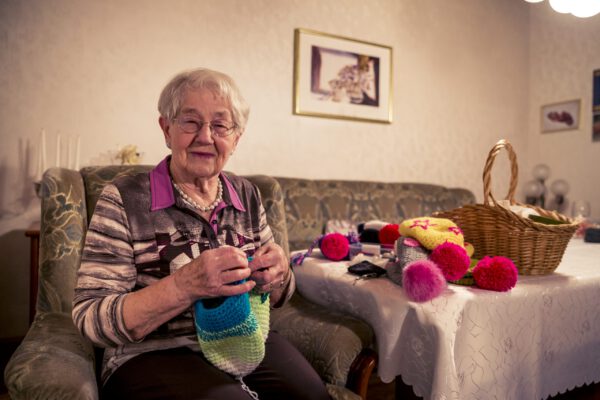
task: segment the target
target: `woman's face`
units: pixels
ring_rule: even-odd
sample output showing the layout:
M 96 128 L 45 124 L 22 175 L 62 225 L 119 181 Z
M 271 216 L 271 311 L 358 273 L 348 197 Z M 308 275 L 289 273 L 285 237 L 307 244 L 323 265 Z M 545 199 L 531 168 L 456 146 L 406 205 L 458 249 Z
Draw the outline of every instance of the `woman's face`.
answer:
M 182 119 L 201 122 L 218 122 L 224 125 L 233 126 L 232 114 L 226 102 L 209 90 L 201 89 L 197 90 L 189 89 L 184 94 L 180 110 L 174 121 L 170 121 L 160 117 L 159 122 L 164 133 L 166 142 L 172 150 L 171 171 L 175 178 L 182 183 L 192 183 L 197 179 L 209 179 L 219 174 L 223 169 L 228 159 L 236 147 L 241 133 L 236 129 L 230 136 L 222 137 L 212 135 L 208 123 L 203 124 L 199 132 L 195 133 L 188 133 L 183 131 L 177 120 Z

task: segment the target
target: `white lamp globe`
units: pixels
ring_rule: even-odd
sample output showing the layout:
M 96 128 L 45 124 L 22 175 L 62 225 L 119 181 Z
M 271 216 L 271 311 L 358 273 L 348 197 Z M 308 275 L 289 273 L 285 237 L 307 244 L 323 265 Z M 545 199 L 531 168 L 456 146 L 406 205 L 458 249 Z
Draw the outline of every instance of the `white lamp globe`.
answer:
M 558 179 L 551 184 L 550 190 L 557 196 L 565 196 L 568 192 L 570 188 L 568 183 L 564 180 L 562 179 Z
M 570 13 L 571 11 L 572 3 L 573 3 L 578 0 L 549 0 L 549 2 L 551 6 L 556 12 L 563 13 Z
M 524 189 L 525 194 L 527 198 L 537 198 L 542 194 L 544 190 L 543 186 L 539 181 L 535 180 L 531 180 L 526 183 Z
M 577 17 L 581 18 L 585 18 L 593 16 L 600 12 L 600 0 L 577 0 L 572 2 L 571 9 L 571 14 Z
M 538 180 L 544 181 L 549 177 L 550 173 L 550 169 L 547 165 L 543 164 L 537 164 L 533 169 L 533 177 Z

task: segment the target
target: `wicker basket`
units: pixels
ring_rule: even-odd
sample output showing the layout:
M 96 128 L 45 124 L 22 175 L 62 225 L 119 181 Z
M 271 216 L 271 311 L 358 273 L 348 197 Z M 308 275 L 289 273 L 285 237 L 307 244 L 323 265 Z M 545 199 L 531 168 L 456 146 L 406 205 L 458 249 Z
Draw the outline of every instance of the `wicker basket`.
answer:
M 511 258 L 522 275 L 542 275 L 552 273 L 558 266 L 569 241 L 578 227 L 577 223 L 559 213 L 515 202 L 514 195 L 517 185 L 518 169 L 516 155 L 510 143 L 501 139 L 490 151 L 483 171 L 484 195 L 484 204 L 467 205 L 450 211 L 437 212 L 436 217 L 452 219 L 462 230 L 466 241 L 472 243 L 475 249 L 474 258 L 481 258 L 487 255 L 501 255 Z M 518 205 L 535 209 L 540 215 L 563 222 L 563 224 L 555 225 L 542 224 L 521 216 L 499 205 L 491 192 L 491 170 L 496 156 L 503 149 L 507 150 L 511 165 L 511 179 L 507 198 L 512 205 Z

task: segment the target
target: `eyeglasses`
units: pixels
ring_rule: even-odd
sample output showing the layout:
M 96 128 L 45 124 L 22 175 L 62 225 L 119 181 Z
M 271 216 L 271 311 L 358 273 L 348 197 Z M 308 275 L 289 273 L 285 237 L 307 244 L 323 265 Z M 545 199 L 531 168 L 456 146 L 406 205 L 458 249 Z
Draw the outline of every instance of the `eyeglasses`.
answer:
M 228 136 L 232 134 L 237 126 L 234 124 L 229 127 L 228 122 L 224 121 L 200 121 L 190 117 L 183 116 L 173 119 L 185 133 L 196 134 L 201 131 L 204 125 L 208 124 L 210 130 L 212 135 L 223 138 Z

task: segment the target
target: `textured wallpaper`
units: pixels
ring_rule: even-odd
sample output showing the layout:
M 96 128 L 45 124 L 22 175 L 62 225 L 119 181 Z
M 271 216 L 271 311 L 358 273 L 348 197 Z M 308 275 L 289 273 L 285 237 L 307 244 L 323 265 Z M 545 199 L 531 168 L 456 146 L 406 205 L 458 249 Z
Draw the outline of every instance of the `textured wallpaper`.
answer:
M 600 158 L 600 142 L 592 142 L 592 79 L 594 70 L 600 69 L 600 14 L 586 20 L 554 12 L 545 4 L 535 4 L 530 21 L 530 88 L 529 103 L 530 107 L 527 144 L 528 151 L 527 168 L 524 172 L 525 178 L 530 179 L 533 166 L 539 163 L 547 164 L 551 170 L 549 186 L 557 179 L 564 179 L 570 184 L 570 192 L 566 195 L 569 203 L 576 200 L 585 200 L 590 202 L 592 215 L 595 219 L 600 219 L 600 171 L 596 164 Z M 549 133 L 541 133 L 541 106 L 575 99 L 581 99 L 580 125 L 578 129 Z
M 525 152 L 528 27 L 526 10 L 518 1 L 500 2 L 492 0 L 440 2 L 436 0 L 363 2 L 356 0 L 332 1 L 253 0 L 249 1 L 87 1 L 57 0 L 50 4 L 42 0 L 18 1 L 2 1 L 2 54 L 11 54 L 0 63 L 2 104 L 0 126 L 5 138 L 1 152 L 3 184 L 19 187 L 19 195 L 5 191 L 0 192 L 0 211 L 13 210 L 36 172 L 40 129 L 47 130 L 48 165 L 55 162 L 56 135 L 61 134 L 63 165 L 68 137 L 81 136 L 81 165 L 107 162 L 107 155 L 125 144 L 136 143 L 144 155 L 143 162 L 154 163 L 167 154 L 157 122 L 156 101 L 161 88 L 172 75 L 185 68 L 204 66 L 225 71 L 237 80 L 252 107 L 248 129 L 228 167 L 239 173 L 261 173 L 291 176 L 427 182 L 466 187 L 481 195 L 481 175 L 485 154 L 498 138 L 508 137 Z M 392 125 L 334 120 L 292 115 L 293 54 L 293 32 L 298 26 L 387 45 L 393 47 L 393 121 Z

